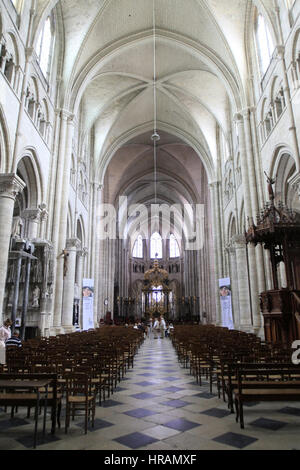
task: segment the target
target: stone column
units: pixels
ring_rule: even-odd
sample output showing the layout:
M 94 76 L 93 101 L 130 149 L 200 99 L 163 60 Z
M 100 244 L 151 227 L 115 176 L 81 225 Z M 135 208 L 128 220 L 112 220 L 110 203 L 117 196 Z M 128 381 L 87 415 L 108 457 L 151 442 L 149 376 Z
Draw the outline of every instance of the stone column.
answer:
M 102 281 L 100 274 L 100 265 L 101 261 L 100 257 L 101 243 L 99 236 L 100 211 L 100 207 L 103 201 L 103 185 L 94 183 L 93 188 L 93 218 L 91 230 L 91 240 L 92 245 L 91 252 L 91 259 L 92 267 L 91 271 L 94 282 L 95 289 L 94 302 L 94 323 L 95 327 L 97 326 L 99 319 L 98 311 L 99 307 L 99 300 L 100 284 Z
M 7 270 L 8 254 L 9 248 L 13 214 L 15 199 L 18 193 L 23 191 L 25 184 L 16 174 L 1 174 L 0 177 L 0 324 L 3 320 L 2 315 L 3 302 Z
M 82 293 L 81 295 L 83 284 L 83 276 L 84 264 L 84 260 L 87 255 L 88 251 L 86 247 L 81 250 L 77 251 L 77 261 L 76 265 L 77 265 L 75 277 L 76 283 L 78 287 L 79 291 L 80 302 L 79 313 L 79 319 L 81 319 L 81 312 L 82 307 L 81 303 L 82 299 Z M 94 303 L 96 299 L 96 296 L 94 296 Z M 95 286 L 97 285 L 95 282 Z
M 220 326 L 222 322 L 221 317 L 221 311 L 219 298 L 218 279 L 223 278 L 223 267 L 222 256 L 223 252 L 222 247 L 221 217 L 220 216 L 219 193 L 220 181 L 209 184 L 210 192 L 211 192 L 213 227 L 214 249 L 215 277 L 216 275 L 215 284 L 215 289 L 212 293 L 212 295 L 215 295 L 216 303 L 216 324 Z M 212 264 L 214 260 L 210 260 L 210 264 Z
M 233 244 L 230 243 L 226 248 L 229 256 L 229 266 L 231 282 L 232 290 L 232 301 L 233 313 L 234 325 L 237 330 L 240 324 L 240 319 L 239 290 L 237 266 L 236 253 L 236 248 L 233 241 Z
M 67 266 L 67 271 L 64 278 L 63 285 L 62 317 L 61 324 L 66 334 L 74 331 L 73 322 L 73 316 L 74 294 L 75 277 L 76 263 L 77 250 L 80 246 L 80 241 L 76 238 L 67 240 L 66 246 L 66 250 L 68 255 Z
M 254 247 L 253 245 L 249 245 L 248 249 L 250 270 L 251 288 L 250 294 L 252 299 L 253 323 L 258 332 L 262 325 L 262 316 L 260 312 L 259 293 L 265 291 L 265 278 L 263 254 L 261 245 Z M 259 211 L 257 182 L 255 165 L 254 160 L 254 151 L 251 132 L 250 109 L 247 108 L 243 113 L 246 143 L 247 166 L 248 168 L 249 182 L 251 189 L 250 193 L 252 210 L 251 217 L 255 220 Z
M 53 242 L 56 247 L 56 274 L 54 298 L 53 329 L 52 333 L 56 334 L 61 332 L 62 307 L 63 293 L 63 271 L 64 259 L 61 252 L 65 249 L 66 240 L 68 209 L 69 187 L 69 179 L 72 148 L 72 141 L 74 133 L 74 127 L 73 116 L 66 112 L 63 112 L 62 137 L 63 141 L 61 145 L 58 162 L 57 175 L 57 182 L 55 202 L 55 212 L 57 209 L 59 216 L 59 220 L 54 212 L 53 233 Z M 63 184 L 64 180 L 68 183 L 65 188 Z
M 239 319 L 239 328 L 244 331 L 248 332 L 252 332 L 253 328 L 251 318 L 251 302 L 249 288 L 249 282 L 247 268 L 247 259 L 246 246 L 245 239 L 243 235 L 239 235 L 232 238 L 235 246 L 236 256 L 237 280 L 238 289 L 239 295 L 239 310 L 240 314 Z

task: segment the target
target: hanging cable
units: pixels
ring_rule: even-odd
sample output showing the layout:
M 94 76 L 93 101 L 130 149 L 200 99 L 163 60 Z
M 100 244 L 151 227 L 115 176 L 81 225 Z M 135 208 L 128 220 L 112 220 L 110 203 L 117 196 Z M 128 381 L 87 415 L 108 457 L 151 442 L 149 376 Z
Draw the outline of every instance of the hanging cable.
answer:
M 156 74 L 156 28 L 155 5 L 155 0 L 153 0 L 153 58 L 153 90 L 154 112 L 154 131 L 152 136 L 152 140 L 154 144 L 154 192 L 155 204 L 157 204 L 157 142 L 161 139 L 157 132 L 157 98 L 156 79 L 157 81 Z

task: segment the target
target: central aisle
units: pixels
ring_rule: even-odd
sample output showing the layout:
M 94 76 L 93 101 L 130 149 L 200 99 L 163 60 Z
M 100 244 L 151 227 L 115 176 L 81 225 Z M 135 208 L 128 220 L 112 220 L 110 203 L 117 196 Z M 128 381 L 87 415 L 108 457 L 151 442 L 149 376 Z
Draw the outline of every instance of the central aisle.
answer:
M 245 409 L 245 430 L 241 430 L 235 419 L 235 415 L 230 414 L 225 403 L 216 396 L 214 386 L 214 394 L 210 395 L 208 384 L 204 383 L 202 387 L 196 384 L 188 369 L 183 369 L 178 362 L 175 351 L 169 339 L 151 339 L 147 338 L 136 356 L 133 369 L 127 372 L 126 376 L 110 399 L 104 402 L 101 407 L 97 406 L 95 426 L 94 430 L 90 427 L 87 435 L 84 435 L 78 416 L 74 421 L 66 437 L 61 429 L 56 436 L 62 440 L 39 446 L 39 449 L 126 450 L 189 450 L 278 449 L 292 449 L 299 448 L 300 409 L 295 409 L 293 404 L 286 406 L 281 403 L 264 403 Z

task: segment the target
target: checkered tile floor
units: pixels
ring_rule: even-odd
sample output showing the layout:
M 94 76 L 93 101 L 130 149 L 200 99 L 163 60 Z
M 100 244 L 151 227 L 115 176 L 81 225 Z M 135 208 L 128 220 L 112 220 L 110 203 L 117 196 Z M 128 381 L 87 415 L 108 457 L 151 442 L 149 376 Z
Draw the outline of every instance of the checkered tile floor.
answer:
M 44 438 L 39 432 L 38 450 L 170 450 L 285 450 L 300 449 L 300 403 L 259 403 L 245 407 L 245 429 L 241 430 L 239 425 L 235 421 L 235 415 L 230 414 L 226 404 L 216 396 L 216 389 L 210 395 L 207 383 L 198 386 L 188 371 L 179 365 L 175 352 L 169 339 L 147 339 L 136 356 L 134 369 L 127 373 L 110 400 L 105 401 L 101 407 L 97 405 L 95 428 L 90 427 L 87 436 L 83 431 L 83 418 L 77 417 L 73 420 L 68 434 L 64 435 L 64 420 L 62 416 L 62 428 L 56 432 L 55 436 L 48 435 Z M 0 450 L 22 450 L 33 447 L 33 423 L 26 418 L 26 410 L 21 409 L 12 421 L 9 414 L 0 409 Z M 39 430 L 41 431 L 42 419 L 40 418 Z M 50 431 L 50 418 L 47 426 Z

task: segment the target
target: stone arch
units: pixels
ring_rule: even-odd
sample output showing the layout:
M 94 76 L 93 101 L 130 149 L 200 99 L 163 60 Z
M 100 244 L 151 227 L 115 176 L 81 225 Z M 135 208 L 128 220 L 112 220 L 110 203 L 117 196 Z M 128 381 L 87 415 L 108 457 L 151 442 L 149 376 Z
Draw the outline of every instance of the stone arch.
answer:
M 77 218 L 76 227 L 76 238 L 81 241 L 81 246 L 84 247 L 85 245 L 85 232 L 84 221 L 81 215 Z
M 237 235 L 237 226 L 235 214 L 231 213 L 229 218 L 228 225 L 228 229 L 227 238 L 228 242 L 235 236 Z
M 282 147 L 275 155 L 274 160 L 272 174 L 276 181 L 274 186 L 275 200 L 278 204 L 279 200 L 292 209 L 296 210 L 300 212 L 300 202 L 298 193 L 295 185 L 291 181 L 296 171 L 296 164 L 294 159 L 290 151 L 286 148 Z
M 186 132 L 165 123 L 158 123 L 158 131 L 161 131 L 169 133 L 181 139 L 195 150 L 202 162 L 206 171 L 209 182 L 214 181 L 215 175 L 214 163 L 211 156 L 201 144 L 191 135 L 186 133 Z M 152 122 L 145 125 L 143 125 L 133 129 L 121 136 L 113 142 L 106 152 L 96 170 L 96 177 L 103 185 L 106 171 L 110 162 L 117 151 L 119 149 L 129 141 L 142 134 L 153 130 Z
M 20 65 L 20 58 L 19 49 L 17 44 L 17 40 L 13 31 L 8 31 L 7 34 L 7 39 L 9 39 L 11 43 L 11 48 L 10 52 L 13 53 L 15 61 L 15 65 Z M 8 46 L 9 48 L 9 44 L 7 44 Z
M 28 208 L 32 209 L 36 209 L 41 203 L 42 205 L 44 195 L 42 178 L 38 162 L 35 153 L 33 149 L 25 149 L 22 153 L 21 157 L 18 161 L 17 168 L 17 172 L 26 184 L 28 195 Z
M 300 28 L 298 28 L 294 34 L 294 37 L 292 49 L 292 59 L 294 62 L 298 59 L 300 51 Z
M 68 206 L 67 223 L 66 235 L 66 239 L 68 239 L 72 238 L 73 227 L 73 223 L 72 210 L 69 202 Z
M 0 103 L 0 171 L 1 173 L 5 173 L 9 171 L 9 159 L 11 150 L 10 145 L 9 136 L 7 128 L 5 116 L 2 110 L 2 107 Z
M 246 222 L 245 211 L 244 202 L 243 200 L 241 206 L 240 210 L 239 227 L 239 232 L 240 234 L 244 233 L 246 226 Z
M 20 56 L 16 38 L 13 31 L 7 31 L 4 37 L 5 42 L 1 43 L 0 48 L 0 64 L 3 70 L 3 73 L 12 88 L 18 93 L 20 73 L 19 67 L 20 63 Z

